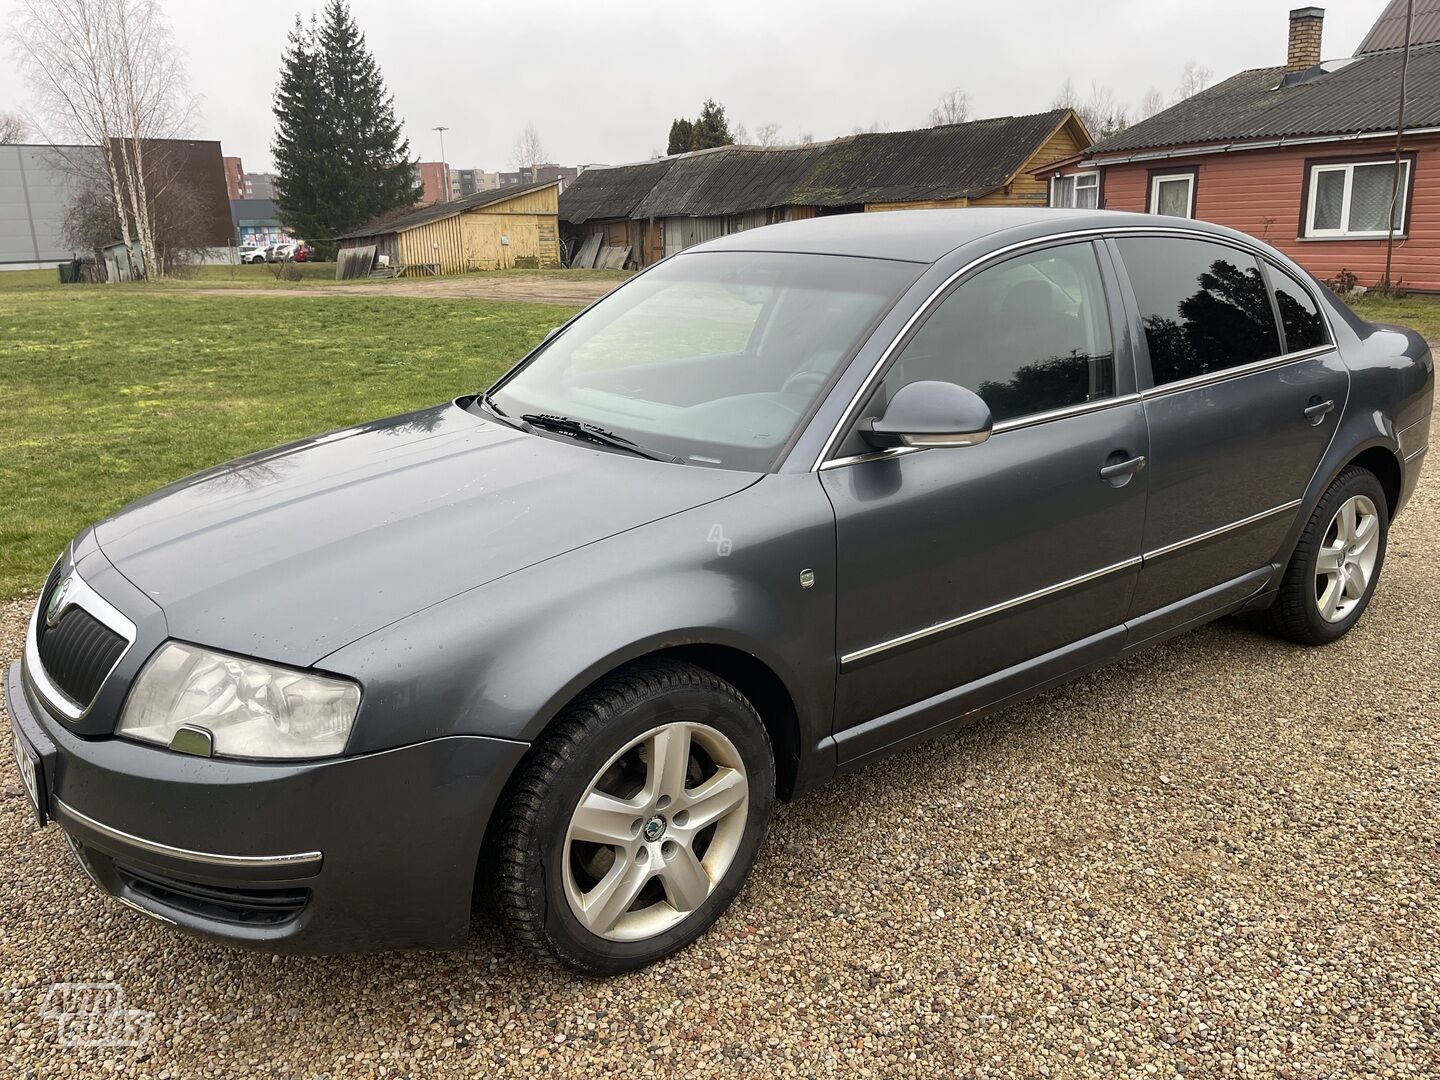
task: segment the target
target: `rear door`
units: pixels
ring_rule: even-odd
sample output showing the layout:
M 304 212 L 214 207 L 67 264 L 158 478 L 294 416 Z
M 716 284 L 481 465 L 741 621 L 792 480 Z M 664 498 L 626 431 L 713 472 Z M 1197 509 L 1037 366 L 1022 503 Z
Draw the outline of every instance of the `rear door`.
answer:
M 1349 374 L 1332 344 L 1328 326 L 1310 290 L 1282 269 L 1238 247 L 1186 234 L 1123 237 L 1109 241 L 1128 277 L 1130 297 L 1142 331 L 1141 391 L 1150 432 L 1149 497 L 1144 540 L 1144 559 L 1130 613 L 1132 645 L 1168 631 L 1261 590 L 1339 420 L 1348 392 Z

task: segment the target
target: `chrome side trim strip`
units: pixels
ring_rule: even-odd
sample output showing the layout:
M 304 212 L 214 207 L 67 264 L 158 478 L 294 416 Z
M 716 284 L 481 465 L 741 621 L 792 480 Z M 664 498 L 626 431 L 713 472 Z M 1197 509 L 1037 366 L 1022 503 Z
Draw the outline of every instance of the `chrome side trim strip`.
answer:
M 1146 553 L 1142 559 L 1147 563 L 1182 549 L 1248 526 L 1269 518 L 1295 509 L 1301 505 L 1302 500 L 1297 499 L 1287 503 L 1162 547 Z
M 215 866 L 239 870 L 283 867 L 296 870 L 296 876 L 318 873 L 323 860 L 323 854 L 317 851 L 283 855 L 263 856 L 243 856 L 209 853 L 180 848 L 145 839 L 104 824 L 78 811 L 55 796 L 53 802 L 66 818 L 73 820 L 113 841 L 154 854 L 208 866 Z
M 1417 460 L 1425 454 L 1429 448 L 1428 445 L 1419 448 L 1403 459 L 1406 464 L 1411 462 Z
M 1208 373 L 1156 386 L 1141 392 L 1142 398 L 1150 399 L 1230 380 L 1280 367 L 1335 351 L 1335 345 L 1325 345 Z
M 1139 566 L 1142 560 L 1136 557 L 1058 583 L 922 629 L 842 655 L 841 666 L 858 661 L 890 649 L 900 647 L 933 635 L 942 633 L 960 626 L 1052 595 L 1120 571 Z
M 89 712 L 90 704 L 82 705 L 73 701 L 53 684 L 45 671 L 38 652 L 38 630 L 47 600 L 43 593 L 39 598 L 28 629 L 24 652 L 24 668 L 33 688 L 45 706 L 71 722 L 80 720 Z M 101 681 L 102 688 L 135 643 L 137 631 L 133 622 L 91 588 L 72 567 L 70 574 L 72 585 L 60 610 L 61 615 L 72 607 L 79 607 L 125 639 L 126 645 Z M 73 565 L 73 547 L 61 559 L 68 565 Z
M 1068 407 L 1030 415 L 997 423 L 992 430 L 992 436 L 1009 431 L 1023 429 L 1067 418 L 1099 412 L 1140 401 L 1141 395 L 1136 393 L 1082 403 Z M 860 462 L 897 457 L 931 448 L 927 447 L 900 447 L 828 460 L 819 467 L 822 471 Z
M 1051 246 L 1066 241 L 1133 235 L 1181 236 L 1232 246 L 1261 259 L 1274 261 L 1274 256 L 1242 239 L 1191 228 L 1168 226 L 1158 223 L 1154 226 L 1091 227 L 1029 239 L 994 250 L 963 265 L 939 284 L 906 321 L 889 343 L 847 405 L 808 471 L 817 472 L 828 465 L 871 459 L 871 455 L 858 455 L 827 462 L 827 458 L 846 429 L 858 404 L 869 394 L 880 372 L 885 368 L 900 342 L 955 281 L 983 265 L 1027 248 Z M 1336 349 L 1334 329 L 1327 307 L 1304 282 L 1297 278 L 1296 282 L 1307 294 L 1325 322 L 1330 344 L 1316 349 L 1317 353 Z M 1302 354 L 1296 353 L 1264 364 L 1298 359 Z M 1236 368 L 1216 375 L 1222 377 L 1230 377 L 1243 370 Z

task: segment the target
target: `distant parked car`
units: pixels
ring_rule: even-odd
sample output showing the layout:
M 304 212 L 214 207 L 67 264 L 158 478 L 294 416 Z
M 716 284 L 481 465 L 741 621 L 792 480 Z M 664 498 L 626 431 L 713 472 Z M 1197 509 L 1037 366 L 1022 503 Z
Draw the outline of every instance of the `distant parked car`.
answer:
M 23 657 L 4 676 L 15 761 L 36 821 L 57 820 L 90 881 L 129 907 L 202 937 L 272 951 L 317 952 L 456 944 L 469 932 L 476 885 L 489 887 L 517 939 L 576 971 L 614 974 L 662 959 L 694 940 L 731 904 L 754 864 L 778 800 L 1231 612 L 1263 612 L 1278 635 L 1313 647 L 1338 640 L 1362 618 L 1381 578 L 1390 523 L 1413 494 L 1430 439 L 1435 361 L 1418 332 L 1367 323 L 1279 250 L 1203 221 L 1109 211 L 965 209 L 848 215 L 766 226 L 698 245 L 637 276 L 558 329 L 487 391 L 240 459 L 146 497 L 78 535 L 53 565 L 30 622 Z M 1303 665 L 1235 636 L 1228 663 L 1173 678 L 1233 680 L 1238 666 Z M 790 869 L 823 895 L 829 871 L 790 844 L 765 862 L 771 890 Z M 905 839 L 909 810 L 866 808 L 881 844 Z M 940 789 L 923 811 L 963 819 L 971 810 Z M 1302 666 L 1345 674 L 1358 644 Z M 1405 597 L 1392 597 L 1369 641 L 1382 643 Z M 843 792 L 813 817 L 856 811 Z M 1299 758 L 1312 751 L 1279 721 Z M 37 844 L 32 864 L 64 849 Z M 1124 671 L 1104 691 L 1123 700 Z
M 282 241 L 270 245 L 267 250 L 267 259 L 271 262 L 288 261 L 292 259 L 297 246 L 294 241 Z
M 312 257 L 311 249 L 302 242 L 296 245 L 293 253 L 291 257 L 293 261 L 302 263 L 310 261 Z
M 250 264 L 263 263 L 267 261 L 266 248 L 259 245 L 248 244 L 242 246 L 239 250 L 240 261 L 244 264 Z

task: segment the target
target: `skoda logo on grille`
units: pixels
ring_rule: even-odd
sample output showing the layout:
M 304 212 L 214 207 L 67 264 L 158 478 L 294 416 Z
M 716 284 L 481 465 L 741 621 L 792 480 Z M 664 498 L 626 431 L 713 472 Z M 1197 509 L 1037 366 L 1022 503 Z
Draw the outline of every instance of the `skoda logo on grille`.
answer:
M 63 609 L 65 600 L 71 589 L 73 582 L 73 575 L 68 575 L 59 582 L 51 593 L 46 605 L 45 620 L 47 626 L 53 627 L 57 621 Z

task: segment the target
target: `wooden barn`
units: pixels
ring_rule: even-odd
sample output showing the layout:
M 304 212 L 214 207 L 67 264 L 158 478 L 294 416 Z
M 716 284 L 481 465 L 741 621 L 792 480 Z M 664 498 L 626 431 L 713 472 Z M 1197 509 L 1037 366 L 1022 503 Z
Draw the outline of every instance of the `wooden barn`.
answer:
M 1059 109 L 1040 114 L 995 118 L 910 131 L 857 134 L 825 143 L 775 148 L 729 146 L 625 166 L 589 168 L 560 197 L 560 221 L 571 248 L 583 258 L 594 246 L 597 233 L 603 247 L 628 246 L 630 265 L 644 266 L 706 240 L 775 222 L 828 214 L 943 207 L 1046 204 L 1048 188 L 1034 170 L 1077 154 L 1092 143 L 1088 131 L 1073 110 Z
M 341 251 L 373 248 L 376 268 L 387 266 L 399 273 L 450 273 L 518 267 L 553 268 L 561 266 L 558 223 L 559 181 L 482 192 L 460 199 L 431 205 L 388 221 L 372 224 L 339 237 Z

